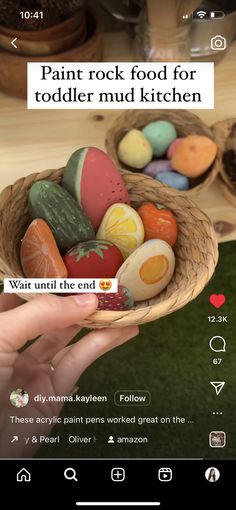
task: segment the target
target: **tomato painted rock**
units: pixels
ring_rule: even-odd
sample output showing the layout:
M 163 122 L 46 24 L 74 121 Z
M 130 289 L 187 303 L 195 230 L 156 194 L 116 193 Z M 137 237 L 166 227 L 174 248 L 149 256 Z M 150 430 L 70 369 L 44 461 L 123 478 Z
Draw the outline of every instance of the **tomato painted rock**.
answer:
M 175 258 L 174 253 L 170 245 L 164 241 L 154 239 L 145 242 L 126 259 L 116 274 L 119 284 L 128 287 L 133 296 L 135 301 L 141 301 L 152 298 L 160 293 L 168 284 L 173 276 L 175 265 Z
M 49 227 L 45 221 L 41 219 L 35 219 L 30 224 L 22 240 L 20 253 L 21 263 L 24 274 L 27 278 L 66 278 L 68 273 L 65 265 L 60 254 L 54 237 Z
M 118 247 L 111 242 L 106 240 L 94 240 L 80 243 L 72 248 L 63 258 L 66 267 L 68 271 L 68 278 L 111 278 L 115 277 L 116 272 L 123 262 L 123 257 Z
M 132 129 L 123 137 L 119 144 L 118 149 L 118 156 L 121 162 L 133 168 L 138 170 L 143 168 L 151 161 L 152 157 L 152 149 L 150 144 L 141 131 L 137 129 Z
M 160 239 L 166 241 L 169 245 L 173 247 L 176 242 L 178 234 L 178 229 L 176 220 L 173 214 L 170 210 L 164 209 L 163 207 L 159 208 L 155 205 L 152 202 L 142 204 L 137 211 L 141 217 L 143 222 L 145 233 L 145 241 L 152 239 Z
M 125 260 L 137 247 L 141 245 L 144 239 L 144 229 L 142 221 L 136 210 L 126 204 L 113 204 L 107 211 L 103 219 L 96 235 L 96 239 L 106 239 L 114 243 L 121 251 Z
M 109 158 L 105 152 L 95 147 L 89 147 L 87 148 L 82 148 L 73 153 L 68 162 L 63 177 L 62 186 L 67 189 L 78 202 L 91 221 L 96 231 L 107 209 L 113 204 L 118 202 L 130 204 L 128 193 L 123 179 L 113 161 Z
M 172 168 L 188 177 L 194 178 L 199 176 L 203 174 L 211 165 L 214 161 L 217 153 L 217 146 L 215 142 L 209 138 L 205 136 L 193 135 L 189 135 L 182 141 L 175 150 L 171 159 Z
M 69 193 L 58 184 L 46 180 L 42 180 L 33 184 L 29 192 L 29 207 L 32 218 L 39 218 L 44 219 L 51 229 L 60 251 L 64 253 L 77 243 L 82 241 L 86 241 L 94 238 L 95 234 L 91 222 L 82 210 L 78 204 Z
M 133 297 L 130 291 L 125 287 L 121 285 L 118 285 L 118 292 L 105 294 L 106 293 L 97 293 L 98 301 L 98 306 L 97 310 L 109 310 L 118 311 L 129 310 L 133 307 L 134 301 Z

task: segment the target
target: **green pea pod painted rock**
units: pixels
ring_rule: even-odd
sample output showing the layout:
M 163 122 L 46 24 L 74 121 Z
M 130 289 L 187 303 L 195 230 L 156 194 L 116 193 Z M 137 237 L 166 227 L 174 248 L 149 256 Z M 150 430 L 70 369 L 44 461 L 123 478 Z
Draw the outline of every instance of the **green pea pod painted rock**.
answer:
M 77 243 L 94 239 L 95 236 L 92 224 L 78 204 L 70 194 L 58 184 L 46 180 L 42 180 L 33 184 L 29 193 L 29 207 L 32 218 L 41 218 L 45 220 L 51 229 L 59 248 L 63 254 L 73 247 Z

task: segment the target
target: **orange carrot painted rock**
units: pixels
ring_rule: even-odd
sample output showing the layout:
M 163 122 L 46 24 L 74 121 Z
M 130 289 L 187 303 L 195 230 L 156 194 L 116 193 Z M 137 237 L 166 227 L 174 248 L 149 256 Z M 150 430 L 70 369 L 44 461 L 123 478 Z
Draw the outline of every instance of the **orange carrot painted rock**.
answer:
M 158 239 L 166 241 L 169 245 L 173 247 L 176 242 L 178 233 L 178 229 L 176 220 L 172 212 L 164 208 L 160 208 L 151 202 L 147 202 L 140 206 L 137 212 L 138 212 L 142 219 L 144 227 L 145 233 L 145 241 L 153 239 Z
M 60 254 L 54 237 L 49 227 L 45 221 L 41 219 L 35 219 L 30 224 L 22 240 L 20 256 L 23 271 L 25 276 L 29 278 L 66 278 L 68 273 L 65 265 Z

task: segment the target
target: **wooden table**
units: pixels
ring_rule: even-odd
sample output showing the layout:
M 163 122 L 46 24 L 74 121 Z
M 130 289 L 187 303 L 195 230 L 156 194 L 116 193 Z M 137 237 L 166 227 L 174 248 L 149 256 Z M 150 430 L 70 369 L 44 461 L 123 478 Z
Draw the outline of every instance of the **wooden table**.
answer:
M 1 171 L 0 190 L 17 179 L 30 173 L 63 166 L 72 152 L 81 146 L 94 145 L 104 148 L 104 141 L 106 132 L 120 111 L 116 110 L 27 110 L 25 101 L 12 98 L 0 93 L 0 157 Z M 209 125 L 229 117 L 236 117 L 236 42 L 234 42 L 223 61 L 215 68 L 215 110 L 192 110 L 198 115 Z M 232 232 L 227 235 L 219 235 L 219 241 L 236 240 L 236 209 L 229 204 L 222 194 L 217 181 L 209 189 L 193 199 L 210 217 L 214 223 L 221 221 L 231 224 Z M 132 61 L 132 52 L 131 43 L 126 33 L 114 33 L 105 35 L 105 61 Z

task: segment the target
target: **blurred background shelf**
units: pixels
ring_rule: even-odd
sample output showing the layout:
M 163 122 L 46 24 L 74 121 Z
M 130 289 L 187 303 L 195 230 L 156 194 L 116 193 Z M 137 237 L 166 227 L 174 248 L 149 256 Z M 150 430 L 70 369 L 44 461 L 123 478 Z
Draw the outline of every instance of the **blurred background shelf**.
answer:
M 49 168 L 56 168 L 64 165 L 72 152 L 79 147 L 89 145 L 95 145 L 103 149 L 106 132 L 119 114 L 121 110 L 27 110 L 25 101 L 0 94 L 0 160 L 1 164 L 0 177 L 0 190 L 20 177 Z M 229 117 L 236 117 L 236 40 L 231 46 L 225 57 L 215 68 L 215 110 L 192 110 L 198 115 L 209 125 Z M 220 243 L 236 239 L 236 210 L 224 197 L 216 181 L 209 189 L 194 198 L 195 202 L 208 214 L 215 225 Z M 131 41 L 127 32 L 105 33 L 105 46 L 104 61 L 131 61 L 133 56 Z

